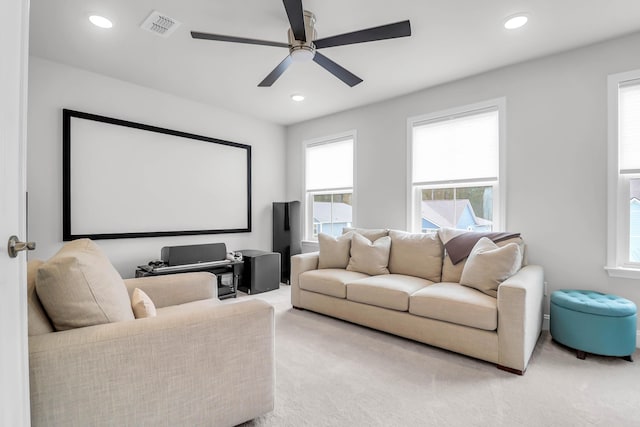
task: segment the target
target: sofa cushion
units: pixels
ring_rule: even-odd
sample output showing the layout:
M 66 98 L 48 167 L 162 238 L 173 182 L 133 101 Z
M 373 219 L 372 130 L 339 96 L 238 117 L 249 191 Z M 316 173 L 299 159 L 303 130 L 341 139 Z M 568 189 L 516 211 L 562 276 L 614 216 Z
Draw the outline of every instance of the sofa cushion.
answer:
M 56 330 L 64 330 L 100 324 L 134 319 L 129 296 L 122 278 L 99 247 L 90 239 L 80 239 L 68 243 L 38 269 L 36 283 L 36 290 L 41 302 Z
M 301 289 L 339 298 L 346 298 L 346 283 L 352 281 L 363 278 L 368 277 L 366 274 L 342 269 L 324 269 L 320 270 L 312 270 L 302 273 L 299 277 L 299 286 Z
M 145 292 L 138 288 L 135 288 L 131 297 L 131 304 L 134 315 L 136 319 L 151 317 L 156 317 L 157 313 L 156 308 L 153 302 L 149 296 Z
M 443 260 L 442 273 L 441 282 L 452 282 L 459 283 L 466 260 L 461 261 L 457 264 L 453 264 L 449 256 L 445 252 Z M 443 244 L 445 244 L 454 237 L 469 231 L 449 228 L 442 228 L 438 230 L 438 234 Z M 515 243 L 520 246 L 523 257 L 522 263 L 526 266 L 526 246 L 523 239 L 520 237 L 509 239 L 496 243 L 500 247 L 507 245 L 505 244 Z
M 367 238 L 372 242 L 377 240 L 382 237 L 389 236 L 389 229 L 369 229 L 363 228 L 343 227 L 343 234 L 350 232 L 356 233 Z
M 410 297 L 409 306 L 409 313 L 419 316 L 491 331 L 497 329 L 497 300 L 477 290 L 455 283 L 448 283 L 437 283 L 417 291 Z
M 443 247 L 439 237 L 436 233 L 429 234 L 419 233 L 410 233 L 402 231 L 391 230 L 389 233 L 391 240 L 391 246 L 389 260 L 389 271 L 393 274 L 401 274 L 418 277 L 435 282 L 439 282 L 441 277 L 443 251 Z
M 392 274 L 369 277 L 346 283 L 348 300 L 390 309 L 401 311 L 407 311 L 409 307 L 409 296 L 418 290 L 423 288 L 432 284 L 432 282 L 418 277 Z
M 382 237 L 373 242 L 355 232 L 352 237 L 351 250 L 351 257 L 346 269 L 350 271 L 355 271 L 371 275 L 389 274 L 388 266 L 391 241 L 389 236 Z
M 319 252 L 318 269 L 337 268 L 345 269 L 348 264 L 350 259 L 350 253 L 352 233 L 347 233 L 338 237 L 334 237 L 324 233 L 318 234 Z
M 521 268 L 522 260 L 522 255 L 519 246 L 515 243 L 510 243 L 500 248 L 488 238 L 483 237 L 476 243 L 468 257 L 461 276 L 460 284 L 474 288 L 491 296 L 497 298 L 497 290 L 499 285 L 514 274 Z
M 43 264 L 43 260 L 34 259 L 27 262 L 27 288 L 28 310 L 28 336 L 43 334 L 53 332 L 54 329 L 46 313 L 39 300 L 35 287 L 37 272 L 38 268 Z

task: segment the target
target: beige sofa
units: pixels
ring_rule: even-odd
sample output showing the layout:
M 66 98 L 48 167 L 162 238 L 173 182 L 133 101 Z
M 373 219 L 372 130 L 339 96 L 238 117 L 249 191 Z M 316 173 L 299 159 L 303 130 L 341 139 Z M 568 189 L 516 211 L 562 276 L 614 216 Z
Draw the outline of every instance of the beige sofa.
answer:
M 218 301 L 215 275 L 202 272 L 123 280 L 130 296 L 136 287 L 145 292 L 155 305 L 158 316 L 99 324 L 56 331 L 36 292 L 36 272 L 43 265 L 41 261 L 30 261 L 28 274 L 29 314 L 29 347 L 31 418 L 32 426 L 178 426 L 234 426 L 273 410 L 275 378 L 274 347 L 274 310 L 270 304 L 257 300 L 225 304 Z
M 348 261 L 340 261 L 340 252 L 345 252 L 345 236 L 325 245 L 326 255 L 323 263 L 323 240 L 320 241 L 320 251 L 292 256 L 291 289 L 291 302 L 294 307 L 324 314 L 494 363 L 501 369 L 522 375 L 525 371 L 541 331 L 544 287 L 543 268 L 537 265 L 518 265 L 516 272 L 491 290 L 480 290 L 459 283 L 471 256 L 455 265 L 442 245 L 463 232 L 450 230 L 441 230 L 435 235 L 416 234 L 384 230 L 355 230 L 354 236 L 366 236 L 370 245 L 386 239 L 390 247 L 386 272 L 373 271 L 368 274 L 351 267 L 354 261 L 368 262 L 378 256 L 373 252 L 354 254 L 354 239 L 347 251 Z M 525 243 L 518 237 L 497 243 L 501 252 L 507 246 L 517 245 L 522 256 Z M 494 267 L 480 265 L 480 275 Z M 467 268 L 478 268 L 478 257 Z

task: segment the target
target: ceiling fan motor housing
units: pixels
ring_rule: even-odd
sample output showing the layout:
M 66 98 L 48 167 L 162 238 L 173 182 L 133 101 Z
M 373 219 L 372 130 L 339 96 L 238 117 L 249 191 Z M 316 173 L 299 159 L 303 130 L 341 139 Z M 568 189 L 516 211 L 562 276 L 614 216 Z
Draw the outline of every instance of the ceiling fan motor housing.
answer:
M 291 28 L 288 31 L 288 39 L 290 46 L 290 56 L 294 61 L 303 62 L 312 60 L 314 58 L 316 49 L 313 40 L 317 40 L 317 34 L 315 28 L 314 29 L 316 20 L 314 14 L 306 10 L 304 12 L 305 34 L 306 41 L 296 40 Z

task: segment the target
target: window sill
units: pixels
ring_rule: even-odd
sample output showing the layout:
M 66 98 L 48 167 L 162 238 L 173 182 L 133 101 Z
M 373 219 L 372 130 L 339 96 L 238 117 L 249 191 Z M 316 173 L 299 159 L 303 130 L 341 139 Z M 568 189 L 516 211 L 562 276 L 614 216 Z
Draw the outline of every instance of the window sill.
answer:
M 640 279 L 640 269 L 637 268 L 621 267 L 618 266 L 614 267 L 605 266 L 605 269 L 610 277 L 617 278 L 636 279 Z

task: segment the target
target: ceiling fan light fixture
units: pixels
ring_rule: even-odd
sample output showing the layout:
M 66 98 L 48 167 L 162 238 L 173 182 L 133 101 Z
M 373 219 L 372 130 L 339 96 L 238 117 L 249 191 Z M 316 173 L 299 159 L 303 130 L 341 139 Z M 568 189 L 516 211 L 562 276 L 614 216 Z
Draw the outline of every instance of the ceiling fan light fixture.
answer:
M 528 16 L 523 13 L 517 13 L 519 14 L 512 15 L 506 18 L 504 22 L 504 28 L 509 30 L 521 28 L 523 26 L 528 22 Z
M 108 18 L 98 15 L 90 15 L 88 19 L 94 25 L 100 28 L 108 29 L 113 27 L 113 23 Z
M 308 62 L 314 59 L 315 53 L 315 49 L 308 46 L 302 46 L 292 47 L 290 51 L 290 55 L 292 60 L 296 62 Z

